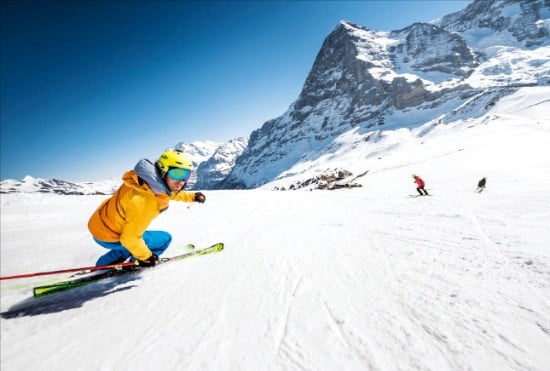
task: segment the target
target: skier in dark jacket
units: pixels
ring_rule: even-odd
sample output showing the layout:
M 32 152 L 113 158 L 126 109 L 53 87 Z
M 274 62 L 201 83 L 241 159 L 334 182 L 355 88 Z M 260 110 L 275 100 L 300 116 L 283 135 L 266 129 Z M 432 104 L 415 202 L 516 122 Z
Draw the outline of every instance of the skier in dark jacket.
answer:
M 421 196 L 428 196 L 428 192 L 424 189 L 425 183 L 418 175 L 414 174 L 412 176 L 414 179 L 414 181 L 417 185 L 417 191 L 420 195 Z
M 480 193 L 485 189 L 486 183 L 486 177 L 483 177 L 478 183 L 478 185 L 477 192 Z

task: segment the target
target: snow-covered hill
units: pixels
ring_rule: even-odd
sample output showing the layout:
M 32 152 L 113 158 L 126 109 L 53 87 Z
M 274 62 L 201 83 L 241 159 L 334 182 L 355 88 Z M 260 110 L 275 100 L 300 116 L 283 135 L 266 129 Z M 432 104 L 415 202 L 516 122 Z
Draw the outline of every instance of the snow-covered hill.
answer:
M 182 253 L 184 245 L 190 242 L 202 247 L 223 240 L 225 251 L 155 268 L 131 277 L 122 277 L 39 300 L 29 299 L 32 284 L 49 278 L 1 281 L 0 362 L 2 370 L 297 370 L 546 370 L 550 362 L 550 212 L 550 124 L 548 120 L 548 87 L 523 88 L 491 105 L 485 115 L 437 125 L 423 136 L 415 128 L 390 131 L 368 140 L 364 156 L 371 171 L 356 180 L 363 187 L 343 190 L 279 192 L 265 190 L 206 191 L 206 204 L 174 203 L 151 224 L 150 229 L 170 231 L 174 238 L 166 256 Z M 18 193 L 1 195 L 0 271 L 5 275 L 92 264 L 105 250 L 93 242 L 85 226 L 90 215 L 106 196 L 68 196 Z M 316 167 L 331 167 L 337 162 L 363 167 L 338 149 L 316 159 Z M 432 197 L 409 197 L 416 194 L 411 173 L 421 174 Z M 360 130 L 338 137 L 340 147 L 351 145 L 364 134 Z M 474 192 L 478 180 L 485 175 L 488 188 L 482 193 Z

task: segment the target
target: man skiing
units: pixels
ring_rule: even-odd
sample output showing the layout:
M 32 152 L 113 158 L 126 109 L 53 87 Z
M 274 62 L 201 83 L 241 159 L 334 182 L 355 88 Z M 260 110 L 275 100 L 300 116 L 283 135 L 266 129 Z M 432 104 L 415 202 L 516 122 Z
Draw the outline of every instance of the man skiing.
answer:
M 477 192 L 480 193 L 485 189 L 486 183 L 486 177 L 483 177 L 478 183 L 478 185 Z
M 422 196 L 426 195 L 427 196 L 429 195 L 427 191 L 424 189 L 425 183 L 418 175 L 414 174 L 412 174 L 413 179 L 414 177 L 414 182 L 416 183 L 418 187 L 416 188 L 418 193 Z
M 156 163 L 144 158 L 138 162 L 133 170 L 126 172 L 122 178 L 124 182 L 113 196 L 103 202 L 91 217 L 88 223 L 88 227 L 95 241 L 100 245 L 110 250 L 96 261 L 96 266 L 120 263 L 128 259 L 137 261 L 137 265 L 144 267 L 150 267 L 156 264 L 160 255 L 167 249 L 171 241 L 171 235 L 164 231 L 146 231 L 147 227 L 155 217 L 168 208 L 170 200 L 205 203 L 205 196 L 200 192 L 187 192 L 182 190 L 189 178 L 193 167 L 192 162 L 184 152 L 173 149 L 167 149 L 160 157 Z

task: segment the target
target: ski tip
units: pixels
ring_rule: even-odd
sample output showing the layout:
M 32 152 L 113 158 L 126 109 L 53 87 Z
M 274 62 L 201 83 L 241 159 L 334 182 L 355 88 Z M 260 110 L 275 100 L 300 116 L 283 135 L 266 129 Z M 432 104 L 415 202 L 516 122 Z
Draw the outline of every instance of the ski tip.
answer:
M 224 248 L 224 244 L 220 242 L 221 243 L 217 243 L 216 246 L 216 250 L 218 251 L 222 251 Z

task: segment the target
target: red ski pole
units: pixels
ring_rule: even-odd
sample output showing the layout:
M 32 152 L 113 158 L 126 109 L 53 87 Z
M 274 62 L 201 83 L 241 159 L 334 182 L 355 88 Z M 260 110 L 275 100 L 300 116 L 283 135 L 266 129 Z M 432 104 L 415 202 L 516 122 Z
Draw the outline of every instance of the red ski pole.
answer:
M 51 275 L 56 274 L 73 272 L 89 270 L 92 271 L 104 269 L 111 269 L 121 267 L 129 266 L 133 266 L 137 264 L 137 260 L 136 262 L 128 262 L 124 263 L 114 264 L 99 266 L 83 267 L 67 269 L 52 271 L 31 273 L 0 277 L 0 281 L 1 280 L 32 277 L 36 276 Z

